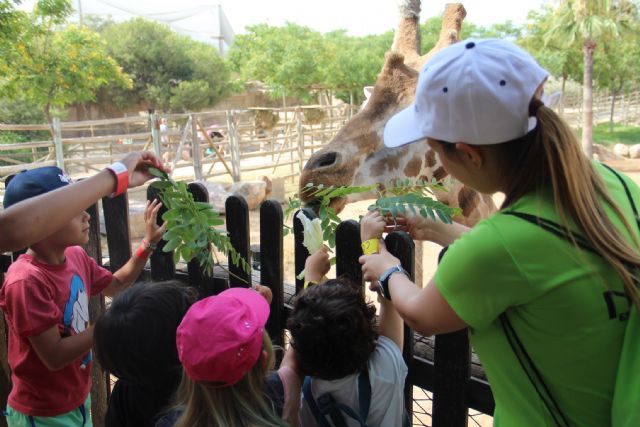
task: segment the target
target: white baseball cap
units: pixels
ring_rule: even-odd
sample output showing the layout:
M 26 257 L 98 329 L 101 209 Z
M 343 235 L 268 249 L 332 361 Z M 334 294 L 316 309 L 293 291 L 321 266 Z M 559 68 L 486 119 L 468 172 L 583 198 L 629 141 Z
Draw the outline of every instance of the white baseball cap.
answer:
M 495 39 L 474 40 L 467 39 L 439 51 L 425 64 L 419 76 L 414 103 L 391 118 L 384 129 L 384 144 L 389 147 L 396 147 L 427 138 L 449 142 L 463 142 L 474 145 L 483 145 L 503 143 L 523 136 L 536 127 L 536 119 L 529 116 L 529 104 L 539 86 L 550 74 L 539 65 L 531 55 L 511 42 Z

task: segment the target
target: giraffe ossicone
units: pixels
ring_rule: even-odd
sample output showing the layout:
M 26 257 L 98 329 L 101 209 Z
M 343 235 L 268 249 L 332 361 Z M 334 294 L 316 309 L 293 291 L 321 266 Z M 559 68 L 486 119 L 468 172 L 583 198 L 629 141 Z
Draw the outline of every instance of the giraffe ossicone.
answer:
M 387 185 L 397 179 L 409 178 L 430 181 L 434 178 L 441 182 L 449 176 L 435 154 L 425 141 L 406 145 L 399 148 L 385 148 L 382 138 L 385 124 L 395 114 L 414 101 L 419 69 L 435 52 L 459 40 L 460 29 L 467 12 L 461 4 L 446 4 L 439 40 L 435 47 L 423 56 L 419 56 L 419 18 L 420 0 L 402 0 L 399 27 L 395 34 L 391 51 L 386 53 L 384 65 L 365 105 L 337 134 L 334 139 L 310 158 L 302 171 L 299 182 L 300 196 L 304 203 L 314 203 L 314 199 L 304 192 L 306 184 L 333 186 L 361 186 L 377 184 Z M 461 208 L 464 218 L 457 218 L 459 222 L 471 225 L 496 210 L 491 196 L 481 194 L 457 182 L 452 182 L 448 191 L 435 194 L 439 200 L 453 207 Z M 355 194 L 346 199 L 333 199 L 330 206 L 338 212 L 349 202 L 373 198 L 377 195 L 373 193 Z

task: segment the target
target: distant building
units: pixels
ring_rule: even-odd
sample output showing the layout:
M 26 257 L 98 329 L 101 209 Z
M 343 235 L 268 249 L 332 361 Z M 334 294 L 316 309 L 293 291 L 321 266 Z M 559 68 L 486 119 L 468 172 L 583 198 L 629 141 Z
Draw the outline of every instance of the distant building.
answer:
M 208 43 L 216 47 L 221 54 L 225 54 L 233 42 L 234 32 L 225 15 L 220 5 L 206 2 L 206 0 L 182 0 L 178 2 L 164 2 L 156 0 L 72 0 L 77 19 L 81 21 L 91 15 L 120 22 L 139 17 L 167 24 L 175 31 L 188 36 L 192 39 Z

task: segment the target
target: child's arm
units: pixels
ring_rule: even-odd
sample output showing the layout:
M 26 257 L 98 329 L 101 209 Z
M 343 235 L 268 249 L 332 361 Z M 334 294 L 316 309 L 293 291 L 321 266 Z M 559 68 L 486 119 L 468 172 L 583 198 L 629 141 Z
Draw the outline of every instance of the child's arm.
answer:
M 313 254 L 309 256 L 305 262 L 305 281 L 308 282 L 319 283 L 325 275 L 329 272 L 330 268 L 328 249 L 325 245 Z
M 93 342 L 93 325 L 89 326 L 84 331 L 69 337 L 63 337 L 61 336 L 57 325 L 40 334 L 28 337 L 30 343 L 45 366 L 51 371 L 56 371 L 64 368 L 72 362 L 85 354 L 92 348 Z
M 102 293 L 107 296 L 113 296 L 120 292 L 132 284 L 137 278 L 146 264 L 147 259 L 153 250 L 149 248 L 145 249 L 141 246 L 125 265 L 114 273 L 112 282 L 104 289 Z M 146 205 L 144 216 L 146 226 L 144 241 L 154 246 L 161 240 L 166 228 L 166 221 L 162 226 L 158 226 L 156 220 L 158 212 L 162 205 L 157 199 Z
M 114 176 L 110 171 L 105 169 L 94 176 L 50 192 L 25 200 L 14 205 L 0 213 L 0 252 L 22 249 L 45 238 L 66 225 L 73 217 L 100 199 L 109 195 L 114 192 Z M 153 177 L 148 171 L 148 167 L 154 167 L 165 170 L 160 161 L 151 152 L 135 152 L 127 155 L 120 161 L 126 165 L 129 172 L 129 188 L 138 186 Z

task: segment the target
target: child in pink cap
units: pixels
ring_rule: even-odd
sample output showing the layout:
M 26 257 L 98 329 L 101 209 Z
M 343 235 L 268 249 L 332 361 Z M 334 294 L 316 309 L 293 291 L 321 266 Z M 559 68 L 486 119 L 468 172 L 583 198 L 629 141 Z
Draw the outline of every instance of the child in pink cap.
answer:
M 183 379 L 178 391 L 174 410 L 157 423 L 156 427 L 197 427 L 233 425 L 250 426 L 273 426 L 298 425 L 297 416 L 300 392 L 300 380 L 296 372 L 295 359 L 291 350 L 287 352 L 279 370 L 269 374 L 274 365 L 275 358 L 270 338 L 265 329 L 270 310 L 268 301 L 256 291 L 243 288 L 231 288 L 217 295 L 200 300 L 189 309 L 177 330 L 176 341 L 179 358 L 183 366 Z

